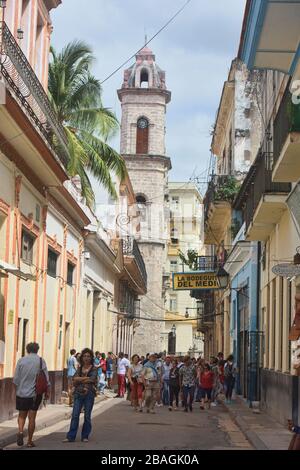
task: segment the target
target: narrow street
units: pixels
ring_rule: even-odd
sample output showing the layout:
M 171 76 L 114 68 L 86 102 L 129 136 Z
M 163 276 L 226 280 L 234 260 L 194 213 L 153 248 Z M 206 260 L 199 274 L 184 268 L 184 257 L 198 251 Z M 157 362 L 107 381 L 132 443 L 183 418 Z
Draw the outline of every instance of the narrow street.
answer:
M 89 443 L 82 443 L 78 434 L 76 443 L 66 444 L 62 442 L 68 429 L 68 420 L 40 431 L 35 434 L 36 449 L 22 448 L 28 450 L 61 450 L 65 449 L 74 450 L 203 450 L 251 450 L 252 447 L 232 420 L 222 404 L 210 410 L 201 411 L 197 402 L 192 413 L 184 413 L 182 409 L 171 412 L 165 407 L 156 408 L 156 415 L 135 413 L 127 400 L 119 400 L 112 398 L 100 404 L 93 414 L 93 431 Z M 5 450 L 19 450 L 19 448 L 14 444 L 5 448 Z

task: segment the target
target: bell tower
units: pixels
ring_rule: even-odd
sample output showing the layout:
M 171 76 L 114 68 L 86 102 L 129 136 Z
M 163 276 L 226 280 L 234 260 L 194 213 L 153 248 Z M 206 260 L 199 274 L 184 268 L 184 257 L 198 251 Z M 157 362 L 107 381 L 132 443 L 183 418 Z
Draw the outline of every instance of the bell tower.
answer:
M 133 187 L 140 216 L 140 235 L 137 241 L 145 263 L 148 277 L 147 286 L 147 294 L 141 298 L 141 317 L 146 317 L 153 320 L 164 318 L 163 268 L 167 254 L 167 189 L 168 173 L 171 168 L 171 160 L 166 154 L 165 136 L 166 132 L 166 113 L 167 105 L 171 99 L 171 93 L 166 89 L 165 74 L 156 63 L 154 54 L 148 47 L 144 47 L 136 56 L 136 61 L 130 68 L 124 71 L 124 78 L 122 88 L 117 92 L 122 108 L 120 152 L 125 159 L 127 168 Z M 163 343 L 161 334 L 164 330 L 164 323 L 141 320 L 136 332 L 133 347 L 135 353 L 143 354 L 153 350 L 159 352 Z

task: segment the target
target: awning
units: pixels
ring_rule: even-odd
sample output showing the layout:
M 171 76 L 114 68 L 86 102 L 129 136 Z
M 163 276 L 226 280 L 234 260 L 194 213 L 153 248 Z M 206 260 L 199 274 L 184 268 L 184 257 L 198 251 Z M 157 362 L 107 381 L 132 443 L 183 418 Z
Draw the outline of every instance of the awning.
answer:
M 12 274 L 26 281 L 31 280 L 36 280 L 36 276 L 33 275 L 29 273 L 25 273 L 15 266 L 5 262 L 6 261 L 0 260 L 0 273 L 2 272 Z M 5 276 L 1 276 L 1 273 L 0 277 L 7 277 Z
M 239 58 L 246 63 L 248 69 L 271 69 L 281 71 L 299 79 L 300 75 L 300 0 L 248 0 L 247 3 L 239 52 Z

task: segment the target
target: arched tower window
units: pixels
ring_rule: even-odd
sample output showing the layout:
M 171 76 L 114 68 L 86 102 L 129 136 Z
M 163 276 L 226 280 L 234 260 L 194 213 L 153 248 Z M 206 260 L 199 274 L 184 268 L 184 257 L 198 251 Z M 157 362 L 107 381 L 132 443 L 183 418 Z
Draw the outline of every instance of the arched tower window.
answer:
M 137 206 L 141 221 L 145 221 L 146 219 L 147 205 L 147 201 L 144 195 L 138 195 L 137 194 L 136 199 Z
M 149 88 L 149 75 L 148 70 L 144 69 L 141 72 L 141 81 L 140 79 L 141 85 L 140 83 L 141 88 Z
M 138 119 L 137 124 L 137 131 L 136 150 L 136 154 L 148 154 L 149 129 L 149 121 L 144 117 L 142 117 Z

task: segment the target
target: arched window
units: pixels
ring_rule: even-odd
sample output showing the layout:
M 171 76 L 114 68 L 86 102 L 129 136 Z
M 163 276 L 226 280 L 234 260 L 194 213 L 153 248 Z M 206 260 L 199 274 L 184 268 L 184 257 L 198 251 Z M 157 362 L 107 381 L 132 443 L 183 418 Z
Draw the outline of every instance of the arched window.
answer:
M 149 124 L 148 120 L 144 117 L 142 117 L 138 119 L 137 124 L 137 134 L 136 149 L 136 153 L 139 154 L 148 154 L 148 150 L 149 130 Z
M 138 195 L 136 197 L 136 201 L 138 210 L 140 217 L 140 219 L 143 223 L 146 219 L 147 207 L 147 203 L 146 198 L 142 195 Z
M 144 68 L 141 72 L 141 81 L 140 79 L 141 85 L 140 83 L 141 88 L 149 88 L 149 75 L 147 70 L 145 69 Z

